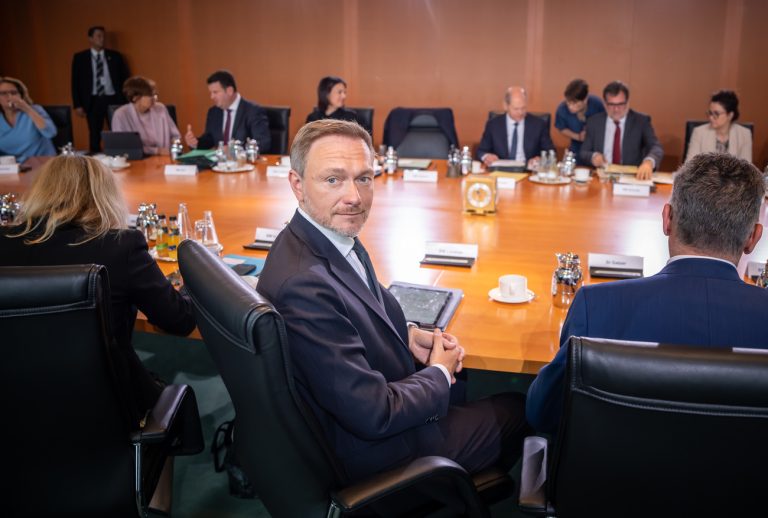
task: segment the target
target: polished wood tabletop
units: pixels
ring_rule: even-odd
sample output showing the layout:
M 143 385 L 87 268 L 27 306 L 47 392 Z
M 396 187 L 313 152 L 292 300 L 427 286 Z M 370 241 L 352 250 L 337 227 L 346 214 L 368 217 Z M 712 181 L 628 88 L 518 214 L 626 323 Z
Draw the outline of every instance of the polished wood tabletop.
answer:
M 551 283 L 556 264 L 555 253 L 571 251 L 580 255 L 586 284 L 593 282 L 588 275 L 587 256 L 588 252 L 644 256 L 644 275 L 658 273 L 668 258 L 667 241 L 662 231 L 661 212 L 670 195 L 671 186 L 659 185 L 656 191 L 646 198 L 613 196 L 612 185 L 594 178 L 586 185 L 540 185 L 524 179 L 513 189 L 499 191 L 498 213 L 484 216 L 465 214 L 462 209 L 461 179 L 446 178 L 444 161 L 433 161 L 433 168 L 439 170 L 438 183 L 405 182 L 401 172 L 376 178 L 372 213 L 360 236 L 369 251 L 379 279 L 383 284 L 399 281 L 462 289 L 465 295 L 447 330 L 457 336 L 467 351 L 466 367 L 507 372 L 535 373 L 553 357 L 559 347 L 559 333 L 567 311 L 552 305 Z M 286 178 L 267 177 L 265 165 L 275 163 L 277 157 L 267 157 L 255 171 L 244 173 L 218 173 L 206 170 L 193 177 L 163 175 L 168 157 L 156 157 L 130 163 L 130 167 L 116 173 L 132 213 L 140 202 L 156 202 L 161 213 L 174 214 L 180 201 L 187 203 L 192 220 L 201 218 L 203 210 L 212 210 L 218 235 L 224 246 L 223 253 L 265 257 L 267 252 L 243 250 L 242 246 L 253 241 L 256 227 L 280 228 L 291 219 L 297 205 Z M 420 265 L 426 241 L 476 243 L 479 248 L 478 259 L 471 268 Z M 502 304 L 487 295 L 503 274 L 524 274 L 535 297 L 529 304 Z M 35 170 L 17 175 L 0 175 L 0 192 L 24 193 L 35 175 Z M 752 255 L 755 261 L 768 255 L 767 243 L 761 243 Z M 750 257 L 744 257 L 739 266 L 742 274 Z M 163 270 L 170 273 L 175 267 L 164 262 Z M 139 329 L 151 327 L 140 322 Z

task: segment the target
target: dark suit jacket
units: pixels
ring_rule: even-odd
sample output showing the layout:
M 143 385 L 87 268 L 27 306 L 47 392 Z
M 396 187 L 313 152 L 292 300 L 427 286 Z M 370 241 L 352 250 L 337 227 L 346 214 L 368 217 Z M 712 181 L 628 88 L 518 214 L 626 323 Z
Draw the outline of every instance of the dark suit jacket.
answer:
M 624 133 L 622 137 L 622 165 L 640 165 L 643 160 L 649 156 L 654 159 L 656 168 L 660 166 L 663 155 L 663 150 L 656 136 L 652 126 L 650 117 L 630 109 L 627 115 Z M 603 112 L 592 116 L 586 120 L 586 136 L 580 151 L 580 159 L 585 163 L 592 164 L 592 154 L 596 152 L 603 153 L 607 113 Z
M 261 150 L 269 149 L 271 145 L 271 135 L 265 111 L 260 106 L 241 97 L 231 132 L 231 138 L 239 140 L 245 144 L 246 138 L 252 138 L 257 140 Z M 222 110 L 214 106 L 208 110 L 206 120 L 205 131 L 198 139 L 198 149 L 208 149 L 213 147 L 223 140 L 223 132 L 224 114 Z
M 506 121 L 507 113 L 493 117 L 487 121 L 480 144 L 477 149 L 476 154 L 478 159 L 489 152 L 495 154 L 501 159 L 515 159 L 509 156 L 509 148 Z M 550 136 L 547 124 L 541 118 L 527 113 L 525 120 L 525 126 L 523 134 L 523 147 L 526 161 L 536 156 L 540 155 L 541 151 L 547 151 L 555 148 Z
M 275 240 L 258 283 L 257 290 L 274 304 L 285 320 L 297 388 L 316 416 L 327 437 L 350 477 L 354 478 L 385 469 L 416 457 L 419 442 L 438 439 L 440 433 L 436 421 L 447 414 L 449 403 L 449 387 L 443 373 L 435 367 L 417 370 L 407 344 L 407 328 L 403 313 L 395 298 L 382 286 L 383 308 L 367 286 L 331 242 L 297 212 L 290 223 Z
M 526 410 L 528 420 L 536 430 L 550 432 L 556 431 L 562 409 L 563 383 L 567 359 L 567 341 L 570 336 L 576 336 L 716 347 L 768 348 L 768 335 L 765 331 L 765 323 L 768 319 L 768 291 L 743 282 L 734 267 L 719 261 L 708 259 L 680 259 L 669 264 L 657 274 L 647 278 L 585 286 L 578 292 L 568 313 L 561 335 L 561 347 L 552 362 L 543 368 L 529 389 Z
M 58 229 L 50 239 L 40 244 L 26 245 L 23 238 L 7 238 L 19 228 L 0 227 L 0 266 L 26 266 L 72 264 L 100 264 L 106 266 L 110 284 L 112 311 L 113 330 L 124 363 L 117 368 L 125 369 L 125 374 L 136 389 L 137 407 L 131 410 L 142 415 L 145 410 L 153 406 L 160 392 L 160 388 L 138 358 L 131 344 L 132 333 L 138 309 L 146 315 L 150 322 L 171 333 L 185 335 L 194 329 L 195 323 L 191 302 L 172 287 L 148 252 L 146 242 L 142 234 L 135 230 L 114 231 L 99 239 L 92 240 L 82 245 L 69 246 L 82 240 L 85 234 L 81 228 L 73 225 L 64 225 Z
M 93 88 L 93 75 L 91 49 L 74 54 L 72 63 L 71 82 L 72 98 L 74 108 L 82 107 L 88 112 L 90 108 Z M 119 52 L 104 48 L 104 54 L 111 81 L 118 99 L 117 105 L 126 102 L 122 92 L 123 84 L 129 76 L 128 68 L 123 57 Z

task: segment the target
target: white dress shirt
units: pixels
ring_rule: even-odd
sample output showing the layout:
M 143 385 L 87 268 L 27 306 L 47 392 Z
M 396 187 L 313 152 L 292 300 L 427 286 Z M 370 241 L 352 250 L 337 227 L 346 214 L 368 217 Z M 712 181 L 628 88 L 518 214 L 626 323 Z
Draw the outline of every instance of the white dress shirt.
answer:
M 222 135 L 224 135 L 226 131 L 227 113 L 228 110 L 231 110 L 230 121 L 230 139 L 234 138 L 233 137 L 233 131 L 235 127 L 235 119 L 241 98 L 240 94 L 237 92 L 235 99 L 231 105 L 227 109 L 223 109 L 222 131 Z M 226 141 L 225 144 L 229 144 Z
M 507 131 L 507 149 L 510 149 L 512 143 L 513 131 L 515 127 L 514 124 L 517 123 L 517 145 L 513 156 L 509 156 L 511 160 L 522 161 L 524 162 L 526 158 L 524 151 L 523 143 L 525 127 L 525 117 L 519 122 L 514 121 L 507 113 L 506 117 Z
M 604 142 L 603 155 L 606 163 L 612 163 L 613 155 L 613 148 L 616 126 L 615 121 L 609 117 L 606 117 L 606 122 Z M 627 115 L 625 114 L 619 122 L 621 133 L 621 138 L 622 142 L 625 134 L 626 123 Z
M 720 258 L 708 256 L 688 255 L 677 255 L 670 258 L 667 262 L 667 264 L 683 259 L 703 259 L 719 261 L 727 264 L 731 266 L 735 269 L 737 269 L 735 265 L 730 261 Z
M 93 80 L 92 89 L 92 95 L 97 95 L 97 85 L 99 81 L 104 85 L 104 95 L 115 95 L 114 85 L 112 83 L 107 60 L 103 48 L 101 51 L 97 51 L 91 48 L 91 53 L 92 61 L 91 59 Z M 103 74 L 101 78 L 97 77 L 97 67 L 96 63 L 98 55 L 100 55 L 103 62 Z

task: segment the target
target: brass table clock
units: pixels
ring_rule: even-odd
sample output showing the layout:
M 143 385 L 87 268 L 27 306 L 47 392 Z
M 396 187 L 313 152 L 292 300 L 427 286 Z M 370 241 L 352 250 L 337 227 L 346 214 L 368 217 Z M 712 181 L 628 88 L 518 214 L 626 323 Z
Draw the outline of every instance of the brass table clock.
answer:
M 469 175 L 463 181 L 463 211 L 474 214 L 490 214 L 495 213 L 497 209 L 498 193 L 496 182 L 496 177 L 483 176 L 477 175 Z

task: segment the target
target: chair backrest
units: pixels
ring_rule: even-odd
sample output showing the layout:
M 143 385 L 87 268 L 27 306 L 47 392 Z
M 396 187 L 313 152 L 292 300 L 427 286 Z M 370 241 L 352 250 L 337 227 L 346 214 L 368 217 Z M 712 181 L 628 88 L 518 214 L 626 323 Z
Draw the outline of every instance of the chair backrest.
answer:
M 0 364 L 0 391 L 3 395 L 2 442 L 5 446 L 3 463 L 8 473 L 3 489 L 5 495 L 4 514 L 31 516 L 63 515 L 80 516 L 137 516 L 137 508 L 133 490 L 134 467 L 130 437 L 130 416 L 127 410 L 128 398 L 119 374 L 113 367 L 112 358 L 119 355 L 111 331 L 109 283 L 106 268 L 94 265 L 0 267 L 0 332 L 3 358 Z
M 597 508 L 624 516 L 684 516 L 722 514 L 733 515 L 747 514 L 763 505 L 763 492 L 768 483 L 768 472 L 765 468 L 768 449 L 768 351 L 647 344 L 571 337 L 567 371 L 566 399 L 549 481 L 549 494 L 558 516 L 591 516 Z
M 42 105 L 43 108 L 50 117 L 57 129 L 57 135 L 51 140 L 57 149 L 62 147 L 71 142 L 74 144 L 71 107 L 67 105 Z
M 370 135 L 373 136 L 373 126 L 374 108 L 370 107 L 349 107 L 349 109 L 355 111 L 357 120 L 360 125 L 369 132 Z
M 115 104 L 107 106 L 107 118 L 108 126 L 111 130 L 112 126 L 112 121 L 115 111 L 123 105 L 119 104 Z M 164 104 L 170 116 L 174 123 L 178 126 L 177 116 L 176 109 L 175 105 L 169 104 Z
M 534 116 L 535 116 L 541 119 L 546 123 L 548 132 L 551 132 L 551 114 L 547 112 L 527 112 Z M 488 116 L 488 120 L 496 116 L 505 114 L 506 112 L 502 111 L 498 111 L 490 110 Z
M 688 153 L 689 145 L 693 130 L 697 127 L 709 123 L 707 120 L 686 120 L 685 132 L 684 147 L 681 162 L 684 162 Z M 750 122 L 740 122 L 740 121 L 735 124 L 739 124 L 749 129 L 754 139 L 754 123 Z
M 383 144 L 387 146 L 392 146 L 397 150 L 398 156 L 406 158 L 446 158 L 451 145 L 458 146 L 458 140 L 455 128 L 453 113 L 450 108 L 412 108 L 398 107 L 391 110 L 385 122 Z
M 311 413 L 301 400 L 294 386 L 291 363 L 283 320 L 270 303 L 242 281 L 230 268 L 198 243 L 187 239 L 179 247 L 179 266 L 187 288 L 193 300 L 198 327 L 231 397 L 236 413 L 235 445 L 238 458 L 253 484 L 254 488 L 272 516 L 321 516 L 327 511 L 330 491 L 343 483 L 337 463 Z
M 263 106 L 267 116 L 271 139 L 271 146 L 267 149 L 261 149 L 261 153 L 268 154 L 277 154 L 284 155 L 288 154 L 288 144 L 289 124 L 291 108 L 286 106 Z

